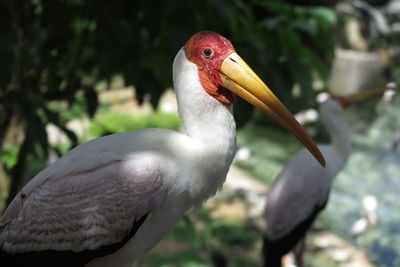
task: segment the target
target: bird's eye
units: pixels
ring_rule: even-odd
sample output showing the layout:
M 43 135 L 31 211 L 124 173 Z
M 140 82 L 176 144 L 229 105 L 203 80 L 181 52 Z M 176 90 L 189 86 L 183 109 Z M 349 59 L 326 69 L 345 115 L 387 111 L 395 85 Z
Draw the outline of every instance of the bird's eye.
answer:
M 207 48 L 208 49 L 204 49 L 203 51 L 203 55 L 207 58 L 210 58 L 212 56 L 213 52 L 212 50 Z

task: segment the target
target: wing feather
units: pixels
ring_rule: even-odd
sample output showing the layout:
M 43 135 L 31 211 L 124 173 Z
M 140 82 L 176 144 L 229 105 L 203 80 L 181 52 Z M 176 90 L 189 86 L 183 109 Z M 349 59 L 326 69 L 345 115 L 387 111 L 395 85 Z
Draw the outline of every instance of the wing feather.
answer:
M 10 253 L 19 253 L 50 250 L 79 252 L 96 249 L 121 242 L 131 232 L 134 222 L 145 216 L 163 200 L 161 172 L 156 160 L 148 156 L 122 156 L 108 151 L 95 154 L 91 153 L 87 155 L 80 153 L 78 158 L 68 154 L 43 171 L 16 196 L 0 220 L 0 227 L 4 227 L 0 235 L 0 248 Z M 70 166 L 76 161 L 77 168 L 67 171 L 62 166 Z

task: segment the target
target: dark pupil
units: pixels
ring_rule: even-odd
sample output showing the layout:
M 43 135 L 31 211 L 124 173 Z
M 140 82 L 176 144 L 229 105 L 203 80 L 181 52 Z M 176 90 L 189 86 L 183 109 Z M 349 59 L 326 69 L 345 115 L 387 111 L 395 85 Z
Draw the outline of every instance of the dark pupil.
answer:
M 213 52 L 209 49 L 205 49 L 203 52 L 205 56 L 209 57 L 212 53 Z

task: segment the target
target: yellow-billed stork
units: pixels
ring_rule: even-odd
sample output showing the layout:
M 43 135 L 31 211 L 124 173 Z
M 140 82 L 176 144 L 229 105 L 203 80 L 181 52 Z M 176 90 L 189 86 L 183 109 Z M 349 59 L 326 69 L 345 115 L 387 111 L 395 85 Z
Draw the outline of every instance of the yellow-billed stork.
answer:
M 317 146 L 271 91 L 238 55 L 229 40 L 213 32 L 199 32 L 190 38 L 176 56 L 173 65 L 173 81 L 176 92 L 179 112 L 186 134 L 164 129 L 145 129 L 102 137 L 79 145 L 34 177 L 16 196 L 0 219 L 0 262 L 10 261 L 12 266 L 132 266 L 136 259 L 157 244 L 162 237 L 168 233 L 182 216 L 192 207 L 199 205 L 213 195 L 222 186 L 236 150 L 236 132 L 232 109 L 236 94 L 266 112 L 301 141 L 323 165 L 324 160 Z

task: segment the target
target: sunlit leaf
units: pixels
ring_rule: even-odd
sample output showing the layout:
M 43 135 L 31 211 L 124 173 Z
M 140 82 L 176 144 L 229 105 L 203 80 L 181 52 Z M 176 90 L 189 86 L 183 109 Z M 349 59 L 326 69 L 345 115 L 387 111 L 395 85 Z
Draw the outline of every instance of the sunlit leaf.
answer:
M 330 25 L 334 25 L 332 24 L 336 23 L 336 15 L 333 9 L 322 7 L 316 7 L 308 9 L 308 11 L 310 14 L 323 19 Z

